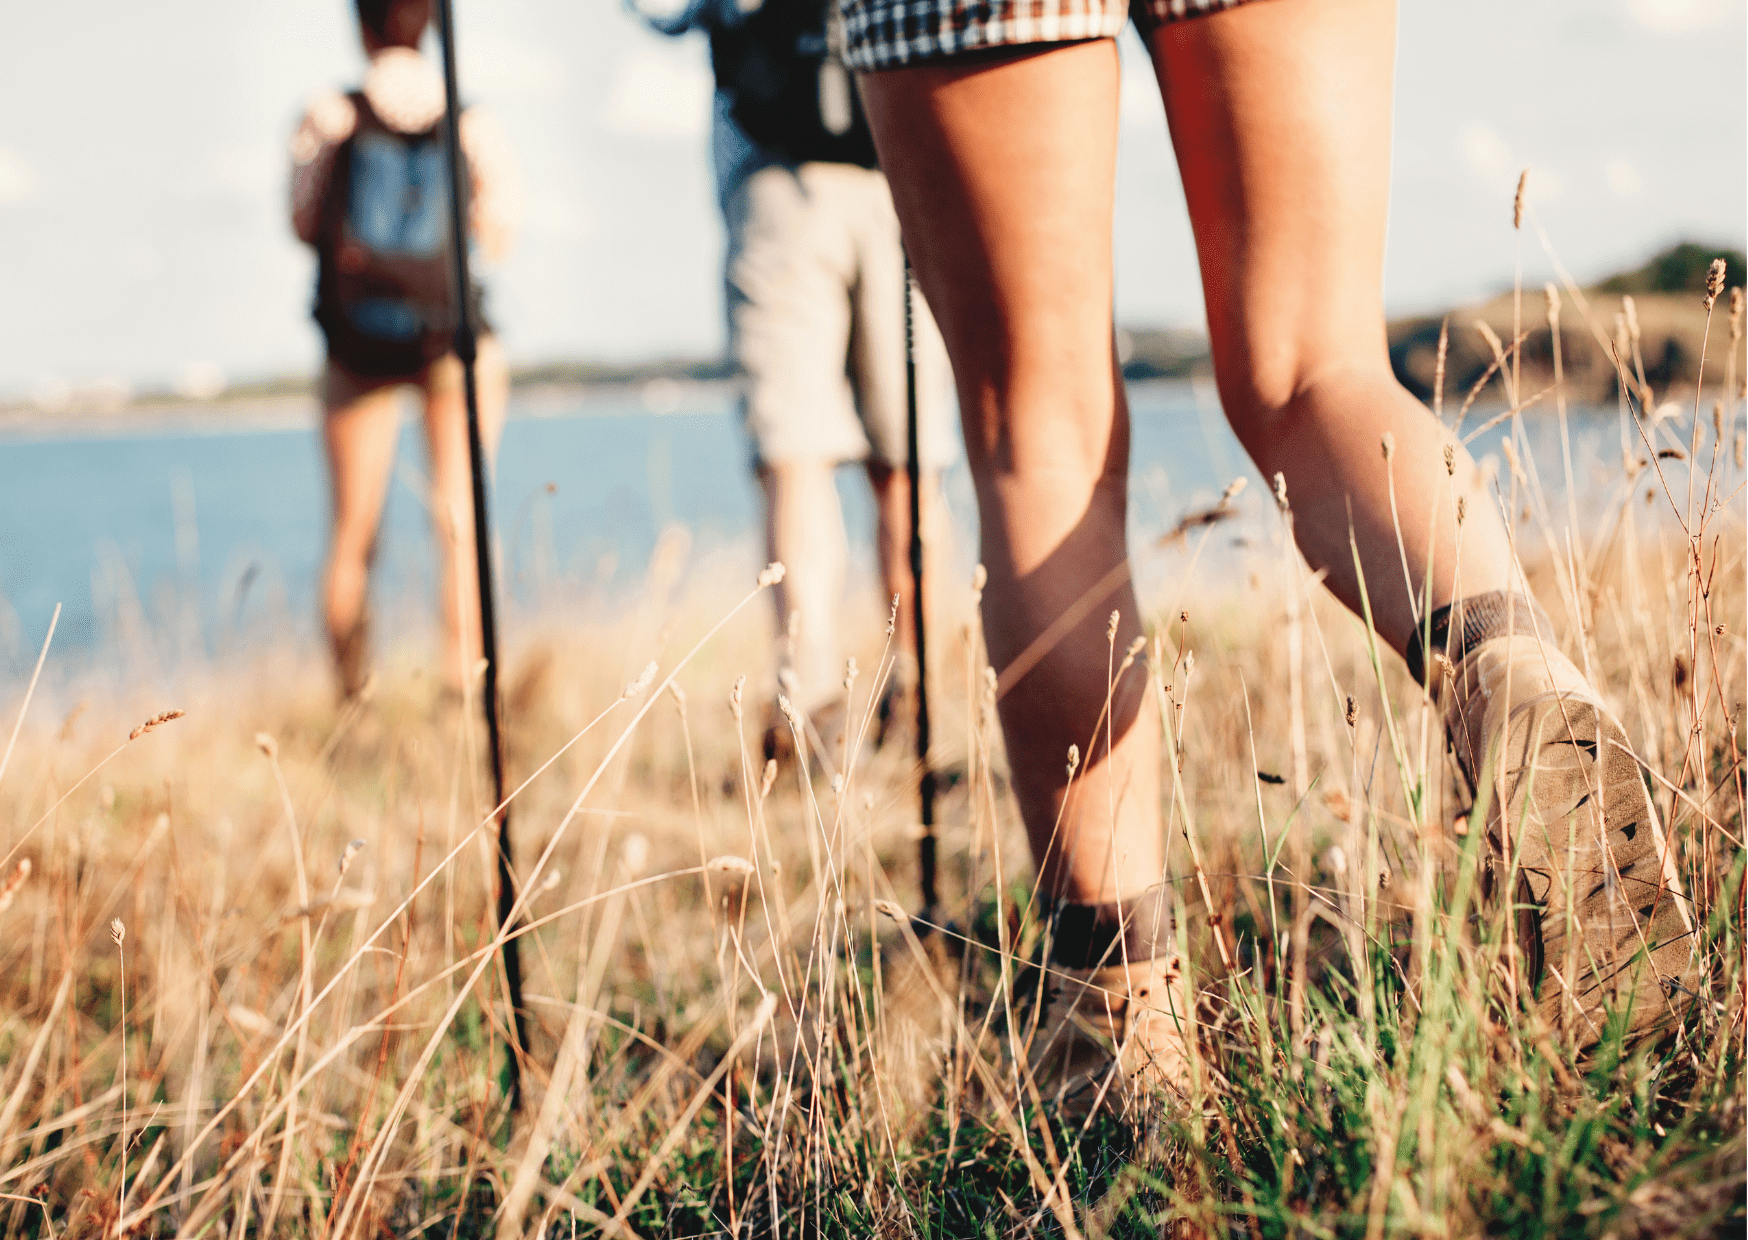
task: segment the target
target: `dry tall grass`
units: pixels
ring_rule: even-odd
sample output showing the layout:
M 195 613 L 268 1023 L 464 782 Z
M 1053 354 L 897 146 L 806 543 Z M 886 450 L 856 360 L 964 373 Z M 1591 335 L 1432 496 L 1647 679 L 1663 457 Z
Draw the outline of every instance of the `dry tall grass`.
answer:
M 1578 509 L 1549 508 L 1527 451 L 1508 452 L 1497 487 L 1568 647 L 1626 719 L 1704 919 L 1705 986 L 1680 1028 L 1655 1044 L 1574 1055 L 1508 996 L 1508 911 L 1476 896 L 1479 831 L 1468 832 L 1434 708 L 1366 631 L 1312 582 L 1278 527 L 1274 580 L 1205 591 L 1156 617 L 1146 667 L 1165 706 L 1170 866 L 1211 995 L 1189 1104 L 1111 1093 L 1091 1117 L 1030 1085 L 1011 1050 L 1037 982 L 1026 852 L 1007 789 L 968 589 L 940 589 L 943 879 L 951 925 L 921 936 L 894 913 L 912 900 L 915 773 L 898 744 L 872 754 L 867 722 L 889 666 L 875 623 L 860 647 L 851 736 L 775 771 L 751 757 L 766 619 L 763 593 L 655 583 L 634 613 L 523 645 L 508 676 L 529 1014 L 528 1104 L 512 1115 L 504 1098 L 508 1014 L 493 951 L 486 786 L 474 718 L 391 660 L 372 701 L 336 713 L 319 670 L 272 652 L 174 703 L 124 693 L 60 720 L 27 710 L 0 777 L 0 1216 L 16 1235 L 1071 1235 L 1694 1234 L 1743 1223 L 1744 540 L 1740 326 L 1730 326 L 1729 364 L 1674 416 L 1631 429 L 1624 469 Z M 1641 397 L 1624 330 L 1631 415 Z

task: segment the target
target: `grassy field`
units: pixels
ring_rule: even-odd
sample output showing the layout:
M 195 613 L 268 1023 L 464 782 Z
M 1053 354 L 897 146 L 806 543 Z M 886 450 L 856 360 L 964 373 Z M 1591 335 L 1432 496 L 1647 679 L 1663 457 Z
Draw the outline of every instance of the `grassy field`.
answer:
M 1509 908 L 1481 896 L 1481 831 L 1470 829 L 1434 705 L 1288 550 L 1284 520 L 1243 571 L 1154 600 L 1147 668 L 1164 705 L 1169 873 L 1182 897 L 1181 927 L 1205 988 L 1191 1099 L 1132 1096 L 1115 1084 L 1092 1112 L 1033 1086 L 1017 1048 L 1036 986 L 1037 921 L 967 583 L 942 585 L 935 600 L 945 926 L 931 931 L 891 915 L 915 904 L 916 770 L 899 743 L 874 752 L 868 722 L 890 668 L 877 607 L 858 622 L 850 736 L 771 770 L 757 754 L 769 602 L 762 588 L 655 573 L 634 606 L 522 639 L 507 666 L 514 830 L 524 891 L 518 923 L 530 1029 L 521 1110 L 509 1106 L 509 1013 L 495 947 L 489 793 L 476 710 L 440 695 L 408 651 L 388 651 L 369 701 L 336 709 L 321 665 L 275 650 L 217 669 L 175 702 L 112 685 L 63 716 L 13 694 L 19 725 L 0 777 L 0 1215 L 14 1235 L 273 1235 L 1368 1236 L 1739 1234 L 1744 1222 L 1744 559 L 1741 340 L 1718 307 L 1707 386 L 1652 425 L 1624 413 L 1621 472 L 1586 484 L 1583 519 L 1541 493 L 1562 463 L 1507 456 L 1496 488 L 1550 612 L 1627 724 L 1700 912 L 1706 984 L 1679 1027 L 1655 1043 L 1573 1052 L 1514 996 Z M 1218 523 L 1190 523 L 1172 554 L 1206 566 L 1236 554 Z

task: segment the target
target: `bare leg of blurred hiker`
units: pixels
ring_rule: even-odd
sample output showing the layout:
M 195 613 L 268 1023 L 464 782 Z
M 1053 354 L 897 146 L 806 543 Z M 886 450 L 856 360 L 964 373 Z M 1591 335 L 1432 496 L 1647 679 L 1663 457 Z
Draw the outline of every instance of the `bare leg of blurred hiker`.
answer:
M 845 535 L 832 462 L 791 461 L 761 466 L 759 476 L 766 500 L 766 547 L 769 558 L 784 563 L 787 575 L 774 590 L 774 604 L 779 621 L 779 681 L 788 697 L 820 729 L 833 730 L 842 723 L 842 683 L 846 667 L 839 614 L 845 581 Z M 893 680 L 906 688 L 916 676 L 911 596 L 915 584 L 909 566 L 910 488 L 905 470 L 871 460 L 864 464 L 875 499 L 877 556 L 884 599 L 900 598 L 892 647 L 900 665 Z M 938 475 L 932 471 L 923 475 L 925 550 L 931 564 L 936 561 L 933 515 L 938 491 Z M 787 721 L 771 721 L 780 731 L 767 742 L 768 757 L 787 750 L 779 739 L 787 728 Z
M 451 355 L 434 363 L 427 378 L 424 421 L 431 468 L 430 497 L 434 534 L 439 556 L 442 627 L 441 663 L 446 686 L 459 689 L 471 678 L 482 653 L 472 499 L 472 474 L 467 435 L 465 393 L 461 363 Z M 476 374 L 482 442 L 489 471 L 501 437 L 508 399 L 509 377 L 502 350 L 494 337 L 479 341 Z
M 834 481 L 835 461 L 804 460 L 764 464 L 758 470 L 766 501 L 766 543 L 768 559 L 783 563 L 788 571 L 773 593 L 778 635 L 779 686 L 794 706 L 813 718 L 838 698 L 843 671 L 836 624 L 838 603 L 844 589 L 846 552 L 840 504 Z M 781 729 L 784 721 L 773 718 L 770 726 Z
M 405 381 L 362 379 L 331 363 L 326 375 L 327 407 L 323 429 L 331 479 L 332 531 L 323 589 L 324 617 L 342 696 L 350 698 L 362 689 L 370 670 L 368 587 L 371 563 L 392 472 L 400 427 L 398 396 Z M 459 689 L 480 655 L 477 591 L 475 587 L 470 468 L 466 434 L 465 399 L 459 362 L 450 356 L 434 363 L 420 379 L 424 397 L 424 419 L 431 466 L 431 514 L 440 563 L 443 679 L 450 688 Z M 508 376 L 496 341 L 481 340 L 477 365 L 482 431 L 488 455 L 495 453 L 507 401 Z
M 1149 959 L 1158 905 L 1144 893 L 1161 878 L 1157 718 L 1139 670 L 1115 687 L 1114 727 L 1098 732 L 1111 656 L 1105 617 L 1118 611 L 1117 654 L 1141 631 L 1126 572 L 1127 411 L 1111 357 L 1111 240 L 1119 75 L 1115 43 L 1104 39 L 966 61 L 942 60 L 863 76 L 864 93 L 913 259 L 951 354 L 983 527 L 988 652 L 997 669 L 1030 664 L 1005 678 L 1001 712 L 1014 784 L 1045 890 L 1093 932 L 1058 938 L 1058 963 L 1091 967 L 1115 946 L 1132 958 Z M 1150 33 L 1199 250 L 1217 378 L 1231 423 L 1266 475 L 1284 473 L 1302 551 L 1340 599 L 1357 606 L 1362 571 L 1380 635 L 1406 653 L 1416 629 L 1411 587 L 1440 612 L 1461 597 L 1523 598 L 1474 635 L 1459 624 L 1458 667 L 1526 623 L 1534 608 L 1519 594 L 1505 533 L 1461 448 L 1445 473 L 1446 435 L 1392 379 L 1386 356 L 1380 291 L 1387 190 L 1394 8 L 1384 0 L 1294 0 L 1250 5 Z M 1151 1013 L 1169 970 L 1148 968 L 1107 984 L 1122 1005 Z M 1086 763 L 1070 787 L 1065 754 L 1079 745 Z M 1389 471 L 1395 470 L 1401 544 L 1390 506 Z M 1061 619 L 1086 604 L 1080 620 L 1059 633 Z M 1457 497 L 1468 514 L 1458 537 Z

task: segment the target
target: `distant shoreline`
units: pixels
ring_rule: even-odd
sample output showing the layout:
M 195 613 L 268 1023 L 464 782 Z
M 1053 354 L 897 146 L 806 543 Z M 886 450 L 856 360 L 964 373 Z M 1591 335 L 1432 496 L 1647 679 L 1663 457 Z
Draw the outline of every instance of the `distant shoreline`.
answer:
M 259 396 L 220 397 L 204 400 L 152 399 L 109 409 L 48 412 L 27 403 L 0 408 L 0 441 L 154 436 L 169 433 L 253 433 L 314 427 L 320 418 L 320 404 L 314 390 Z M 729 379 L 676 381 L 659 377 L 640 381 L 559 382 L 543 379 L 517 380 L 513 383 L 509 416 L 513 420 L 575 415 L 569 407 L 581 401 L 617 400 L 655 417 L 684 412 L 702 398 L 714 402 L 739 391 L 739 382 Z

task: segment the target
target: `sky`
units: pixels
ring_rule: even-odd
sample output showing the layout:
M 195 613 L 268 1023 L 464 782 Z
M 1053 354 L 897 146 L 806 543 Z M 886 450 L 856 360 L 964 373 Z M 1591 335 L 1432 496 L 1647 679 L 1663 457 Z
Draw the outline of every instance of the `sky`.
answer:
M 362 67 L 349 0 L 267 5 L 226 0 L 93 1 L 72 6 L 6 0 L 0 56 L 0 397 L 54 399 L 72 389 L 188 388 L 314 370 L 322 347 L 308 313 L 314 261 L 286 226 L 287 137 L 314 89 L 351 86 Z M 1513 278 L 1512 193 L 1519 169 L 1531 166 L 1530 203 L 1567 267 L 1582 281 L 1632 264 L 1679 237 L 1743 245 L 1748 205 L 1748 29 L 1738 0 L 1401 0 L 1391 224 L 1384 295 L 1392 312 L 1436 310 L 1498 290 Z M 526 189 L 518 250 L 489 277 L 490 307 L 513 363 L 718 355 L 722 347 L 722 229 L 706 155 L 710 76 L 703 38 L 663 39 L 627 16 L 618 0 L 457 0 L 463 96 L 493 110 L 516 148 Z M 1132 326 L 1201 326 L 1200 292 L 1182 197 L 1152 77 L 1132 32 L 1127 36 L 1116 242 L 1119 321 Z M 1526 280 L 1547 279 L 1549 264 L 1533 240 L 1522 250 Z

